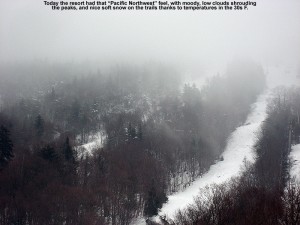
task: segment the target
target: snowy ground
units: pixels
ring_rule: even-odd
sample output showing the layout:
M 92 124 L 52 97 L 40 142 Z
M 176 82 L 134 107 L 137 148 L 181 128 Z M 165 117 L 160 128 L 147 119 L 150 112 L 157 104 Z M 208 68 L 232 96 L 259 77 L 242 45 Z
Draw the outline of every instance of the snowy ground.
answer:
M 289 156 L 290 160 L 292 164 L 290 171 L 290 177 L 293 178 L 294 178 L 297 183 L 300 183 L 300 144 L 292 146 L 292 149 Z
M 88 140 L 90 141 L 87 143 L 76 147 L 79 152 L 79 155 L 87 154 L 91 155 L 93 152 L 93 150 L 103 147 L 104 143 L 106 139 L 106 135 L 104 131 L 100 131 L 92 135 L 89 135 Z
M 300 85 L 300 80 L 296 76 L 296 69 L 292 67 L 271 67 L 266 68 L 267 78 L 267 90 L 258 99 L 253 105 L 250 113 L 245 123 L 233 132 L 228 140 L 226 148 L 223 154 L 224 160 L 218 162 L 214 165 L 211 166 L 208 172 L 198 179 L 189 187 L 183 191 L 168 196 L 169 199 L 167 203 L 163 205 L 159 215 L 163 216 L 166 215 L 167 217 L 172 219 L 177 210 L 185 208 L 188 204 L 193 203 L 193 199 L 198 193 L 200 188 L 216 183 L 219 184 L 224 182 L 235 176 L 239 175 L 245 159 L 252 162 L 254 159 L 254 155 L 253 146 L 255 145 L 260 128 L 267 115 L 266 114 L 267 102 L 272 93 L 272 89 L 278 86 L 283 86 Z M 293 171 L 300 171 L 300 147 L 294 147 L 298 149 L 294 151 L 296 163 Z M 146 224 L 145 223 L 144 219 L 138 218 L 131 224 L 138 225 Z M 159 223 L 159 217 L 153 218 Z
M 266 92 L 259 97 L 256 103 L 253 104 L 252 111 L 249 115 L 245 124 L 237 128 L 230 137 L 223 155 L 224 160 L 218 162 L 210 167 L 209 171 L 197 180 L 189 187 L 182 192 L 175 193 L 175 194 L 168 197 L 169 201 L 165 204 L 163 206 L 159 214 L 162 216 L 166 215 L 167 217 L 172 219 L 177 210 L 182 209 L 186 207 L 193 202 L 194 197 L 198 194 L 199 188 L 203 188 L 208 185 L 222 183 L 235 176 L 239 175 L 245 159 L 253 162 L 254 158 L 253 147 L 256 142 L 258 133 L 262 123 L 266 117 L 266 102 L 271 92 Z

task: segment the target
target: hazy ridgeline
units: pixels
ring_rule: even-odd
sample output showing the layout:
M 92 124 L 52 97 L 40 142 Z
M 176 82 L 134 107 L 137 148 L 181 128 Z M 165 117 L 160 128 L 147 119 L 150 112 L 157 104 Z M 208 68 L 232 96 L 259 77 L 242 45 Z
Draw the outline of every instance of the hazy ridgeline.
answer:
M 1 201 L 0 224 L 60 224 L 64 221 L 68 224 L 127 224 L 138 215 L 150 216 L 156 214 L 169 193 L 183 188 L 209 168 L 222 151 L 227 137 L 239 124 L 243 123 L 253 103 L 264 88 L 265 78 L 261 66 L 251 62 L 238 62 L 230 64 L 224 76 L 215 75 L 200 91 L 196 86 L 187 84 L 182 88 L 182 76 L 175 70 L 157 63 L 142 67 L 124 66 L 116 66 L 107 72 L 95 71 L 86 72 L 82 65 L 40 63 L 28 65 L 12 65 L 3 67 L 1 87 L 1 107 L 0 122 L 9 132 L 9 137 L 13 144 L 13 158 L 2 161 L 0 177 L 1 183 L 0 194 Z M 76 146 L 86 142 L 89 136 L 101 130 L 106 136 L 104 145 L 90 154 L 82 154 Z

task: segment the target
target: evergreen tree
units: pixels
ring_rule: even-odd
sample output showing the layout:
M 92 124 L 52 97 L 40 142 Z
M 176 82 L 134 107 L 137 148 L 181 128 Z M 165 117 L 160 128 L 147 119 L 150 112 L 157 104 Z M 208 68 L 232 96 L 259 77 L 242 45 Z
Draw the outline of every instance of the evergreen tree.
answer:
M 127 134 L 129 139 L 134 139 L 136 136 L 136 131 L 135 127 L 132 126 L 131 122 L 129 122 L 128 129 L 127 130 Z
M 158 211 L 157 206 L 158 204 L 157 199 L 156 192 L 153 186 L 152 186 L 148 193 L 148 196 L 145 203 L 144 210 L 144 216 L 150 217 L 156 215 L 157 215 Z
M 142 140 L 143 138 L 143 134 L 141 121 L 138 125 L 138 136 L 139 140 Z
M 75 163 L 75 159 L 74 152 L 71 146 L 69 140 L 69 136 L 68 138 L 67 136 L 66 141 L 64 145 L 63 151 L 64 157 L 66 161 L 66 162 L 70 162 Z
M 167 200 L 165 193 L 159 193 L 155 187 L 154 179 L 152 182 L 152 183 L 151 187 L 148 193 L 148 196 L 145 203 L 144 210 L 144 216 L 149 217 L 151 217 L 158 214 L 158 208 L 161 208 L 163 203 L 165 203 Z
M 57 160 L 58 158 L 57 153 L 56 153 L 54 148 L 48 145 L 42 149 L 41 152 L 41 157 L 48 161 L 53 162 Z
M 13 156 L 13 151 L 12 153 L 13 148 L 13 144 L 9 136 L 10 136 L 9 130 L 2 126 L 0 128 L 0 168 L 2 168 L 11 160 Z
M 63 147 L 64 163 L 63 175 L 64 177 L 64 183 L 68 185 L 72 185 L 76 184 L 76 181 L 77 165 L 75 153 L 72 148 L 69 141 L 69 139 L 67 136 L 66 141 Z
M 41 138 L 43 136 L 44 132 L 44 121 L 42 117 L 40 116 L 42 115 L 38 115 L 35 120 L 35 125 L 36 133 L 37 137 Z

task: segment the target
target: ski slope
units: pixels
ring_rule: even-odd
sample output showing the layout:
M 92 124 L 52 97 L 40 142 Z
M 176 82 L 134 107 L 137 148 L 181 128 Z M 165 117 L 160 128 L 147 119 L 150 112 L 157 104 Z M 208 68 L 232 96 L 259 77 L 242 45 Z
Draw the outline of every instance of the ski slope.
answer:
M 255 154 L 254 151 L 254 146 L 257 140 L 257 136 L 263 123 L 266 118 L 267 114 L 266 112 L 268 99 L 272 96 L 273 89 L 279 86 L 287 86 L 296 85 L 300 82 L 296 75 L 296 70 L 290 66 L 288 69 L 285 67 L 271 67 L 266 69 L 267 71 L 267 88 L 265 92 L 259 96 L 256 102 L 252 105 L 252 109 L 245 123 L 233 132 L 227 142 L 227 145 L 224 151 L 223 156 L 224 160 L 217 163 L 211 166 L 208 172 L 198 179 L 189 187 L 182 192 L 179 192 L 172 195 L 168 196 L 168 203 L 164 204 L 158 216 L 166 216 L 168 218 L 173 219 L 175 214 L 179 209 L 183 209 L 193 202 L 194 197 L 198 195 L 199 189 L 212 184 L 220 184 L 240 174 L 245 159 L 253 163 Z M 298 173 L 300 170 L 300 148 L 299 151 L 299 164 Z M 159 217 L 154 218 L 154 220 L 159 221 Z
M 269 98 L 272 97 L 273 89 L 279 86 L 288 86 L 300 84 L 300 80 L 297 78 L 296 69 L 289 67 L 288 69 L 285 67 L 271 67 L 265 68 L 267 75 L 267 87 L 264 93 L 259 96 L 256 102 L 252 105 L 250 114 L 249 114 L 245 123 L 234 131 L 229 138 L 225 149 L 222 155 L 224 159 L 211 166 L 207 173 L 197 179 L 191 186 L 180 192 L 178 192 L 168 196 L 168 202 L 164 204 L 159 213 L 159 215 L 151 219 L 157 222 L 160 222 L 159 216 L 165 216 L 169 219 L 173 219 L 176 213 L 179 209 L 183 209 L 193 202 L 195 196 L 199 193 L 199 189 L 214 184 L 220 184 L 234 177 L 239 175 L 244 164 L 245 159 L 251 162 L 254 162 L 255 153 L 254 148 L 261 127 L 267 116 L 267 103 Z M 300 145 L 297 149 L 297 162 L 295 170 L 300 171 Z M 145 220 L 138 218 L 131 224 L 138 225 L 145 224 Z
M 270 95 L 270 91 L 265 91 L 252 106 L 252 110 L 245 123 L 233 132 L 228 140 L 226 148 L 222 155 L 224 160 L 218 162 L 210 167 L 209 171 L 197 180 L 189 187 L 182 192 L 176 193 L 168 197 L 168 203 L 164 204 L 158 216 L 165 216 L 168 218 L 173 219 L 175 214 L 179 209 L 183 209 L 193 202 L 194 197 L 198 194 L 200 188 L 204 188 L 208 185 L 215 184 L 219 184 L 224 182 L 235 176 L 238 176 L 245 160 L 252 162 L 254 161 L 254 154 L 253 147 L 257 140 L 257 136 L 261 126 L 267 115 L 266 110 L 267 101 Z

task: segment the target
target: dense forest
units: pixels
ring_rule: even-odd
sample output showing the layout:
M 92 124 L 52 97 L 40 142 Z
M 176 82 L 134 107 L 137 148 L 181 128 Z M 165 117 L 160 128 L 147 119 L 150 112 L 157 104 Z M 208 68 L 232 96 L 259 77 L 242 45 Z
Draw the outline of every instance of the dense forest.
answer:
M 183 189 L 200 176 L 217 160 L 223 160 L 219 157 L 223 150 L 227 139 L 234 129 L 244 122 L 252 104 L 265 87 L 265 77 L 261 66 L 251 62 L 241 62 L 229 64 L 225 74 L 212 76 L 201 89 L 192 84 L 183 84 L 183 78 L 178 71 L 159 64 L 146 65 L 142 67 L 124 66 L 116 66 L 105 72 L 98 70 L 90 70 L 83 65 L 69 64 L 54 64 L 40 62 L 27 65 L 3 65 L 0 86 L 0 143 L 1 147 L 0 164 L 0 224 L 36 225 L 45 224 L 87 225 L 91 224 L 129 224 L 134 217 L 141 216 L 146 218 L 156 215 L 169 194 Z M 204 207 L 200 197 L 198 206 L 178 215 L 178 224 L 229 224 L 224 216 L 237 214 L 235 210 L 256 210 L 256 200 L 261 201 L 261 208 L 266 206 L 268 198 L 276 202 L 269 205 L 280 211 L 277 218 L 270 218 L 270 222 L 284 215 L 281 196 L 285 196 L 283 188 L 286 181 L 287 153 L 281 151 L 287 149 L 288 135 L 289 129 L 293 129 L 293 138 L 299 134 L 299 114 L 297 119 L 291 107 L 298 104 L 291 96 L 299 96 L 299 91 L 295 90 L 296 95 L 289 93 L 274 100 L 270 105 L 268 122 L 266 122 L 257 146 L 258 159 L 254 166 L 246 169 L 243 177 L 225 186 L 215 188 L 211 200 L 217 199 L 221 205 Z M 99 131 L 103 139 L 102 145 L 89 151 L 82 146 L 89 143 Z M 254 194 L 251 205 L 243 207 L 236 205 L 251 196 L 247 193 Z M 249 212 L 249 220 L 232 224 L 248 224 L 255 212 Z M 268 152 L 270 146 L 279 154 L 273 155 Z M 225 207 L 223 214 L 213 211 Z

